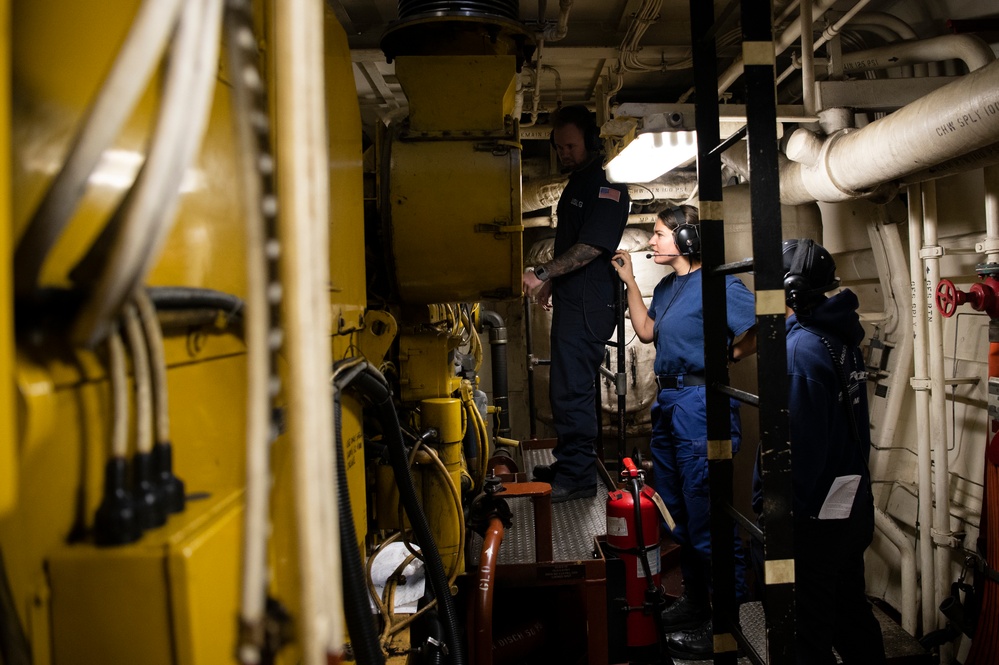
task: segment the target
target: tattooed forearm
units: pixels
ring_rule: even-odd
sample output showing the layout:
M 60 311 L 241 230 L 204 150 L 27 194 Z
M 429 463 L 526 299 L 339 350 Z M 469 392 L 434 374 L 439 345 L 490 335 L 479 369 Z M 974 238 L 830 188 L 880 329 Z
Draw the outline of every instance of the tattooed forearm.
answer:
M 569 273 L 586 265 L 602 254 L 601 248 L 582 243 L 577 243 L 571 247 L 564 253 L 546 264 L 546 268 L 552 277 L 556 277 Z

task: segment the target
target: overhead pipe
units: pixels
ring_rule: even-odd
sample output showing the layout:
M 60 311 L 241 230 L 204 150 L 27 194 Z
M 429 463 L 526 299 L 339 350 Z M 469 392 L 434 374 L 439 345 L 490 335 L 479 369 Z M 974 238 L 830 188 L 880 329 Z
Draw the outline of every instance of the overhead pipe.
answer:
M 718 82 L 718 92 L 719 98 L 743 74 L 745 65 L 741 55 L 720 75 Z M 775 55 L 781 54 L 799 39 L 801 32 L 801 22 L 794 22 L 774 41 Z M 816 20 L 820 18 L 835 4 L 836 0 L 819 0 L 814 4 L 813 18 Z M 690 88 L 678 101 L 682 103 L 693 94 L 694 89 Z
M 558 18 L 554 24 L 545 28 L 542 33 L 543 40 L 550 42 L 558 41 L 566 37 L 568 30 L 568 21 L 571 8 L 573 4 L 573 0 L 560 0 Z M 543 20 L 543 16 L 539 15 L 539 21 Z
M 845 25 L 853 19 L 871 0 L 858 0 L 858 2 L 837 21 L 831 25 L 827 26 L 819 39 L 814 42 L 813 47 L 813 51 L 839 35 Z M 789 77 L 794 70 L 793 64 L 785 70 L 781 75 L 777 77 L 775 83 L 779 84 Z M 834 42 L 835 49 L 838 49 L 838 42 Z M 835 56 L 831 56 L 834 63 L 835 61 Z
M 922 221 L 923 209 L 920 185 L 912 185 L 907 188 L 908 200 L 909 258 L 912 302 L 914 373 L 911 381 L 916 398 L 917 478 L 920 499 L 918 505 L 919 555 L 922 606 L 921 613 L 923 634 L 929 633 L 936 628 L 936 616 L 934 603 L 932 521 L 933 517 L 931 496 L 932 476 L 932 467 L 929 422 L 930 399 L 927 372 L 927 294 L 924 282 L 922 262 L 920 252 L 923 242 Z
M 812 26 L 814 22 L 812 0 L 801 0 L 800 6 L 799 23 L 801 51 L 801 60 L 803 103 L 803 111 L 806 116 L 812 116 L 816 111 L 815 86 L 814 49 L 814 38 Z
M 899 110 L 856 131 L 844 130 L 825 139 L 814 163 L 785 162 L 781 166 L 781 201 L 786 204 L 798 204 L 817 200 L 831 202 L 849 200 L 863 196 L 878 186 L 999 141 L 999 63 L 993 62 L 931 93 Z M 795 134 L 808 130 L 798 129 Z
M 858 14 L 852 24 L 854 28 L 873 27 L 878 27 L 892 34 L 893 39 L 888 41 L 905 40 L 915 40 L 919 37 L 908 23 L 891 14 L 871 11 Z M 917 77 L 924 77 L 928 75 L 928 68 L 925 63 L 914 64 L 912 74 Z
M 971 73 L 996 60 L 996 56 L 986 41 L 975 35 L 967 34 L 951 34 L 915 41 L 904 41 L 865 50 L 846 53 L 843 57 L 843 69 L 848 72 L 870 71 L 956 59 L 962 61 Z

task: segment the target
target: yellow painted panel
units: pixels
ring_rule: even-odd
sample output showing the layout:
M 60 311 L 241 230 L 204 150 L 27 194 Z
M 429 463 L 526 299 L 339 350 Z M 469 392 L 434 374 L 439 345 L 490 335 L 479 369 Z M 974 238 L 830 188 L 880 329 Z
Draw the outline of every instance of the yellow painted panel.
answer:
M 13 387 L 14 348 L 13 333 L 11 268 L 11 240 L 12 232 L 9 161 L 4 159 L 0 161 L 0 275 L 4 275 L 0 282 L 0 516 L 11 510 L 15 503 L 18 490 L 18 480 L 14 432 L 15 406 Z M 4 76 L 0 82 L 0 155 L 10 155 L 10 93 L 9 88 L 10 54 L 10 9 L 8 0 L 0 0 L 0 72 Z
M 445 397 L 451 394 L 456 387 L 455 382 L 459 380 L 453 376 L 453 368 L 447 356 L 452 346 L 452 338 L 442 333 L 426 333 L 415 335 L 405 335 L 400 338 L 399 349 L 400 365 L 400 399 L 405 402 L 416 401 L 427 398 Z
M 522 229 L 520 225 L 519 150 L 498 153 L 477 149 L 474 141 L 405 142 L 397 140 L 393 143 L 390 191 L 392 249 L 400 295 L 406 301 L 414 303 L 461 302 L 520 296 L 521 291 L 522 249 Z
M 114 548 L 98 548 L 85 544 L 63 547 L 48 560 L 52 594 L 53 665 L 81 665 L 115 663 L 141 663 L 145 665 L 200 665 L 232 663 L 236 636 L 236 615 L 238 606 L 239 558 L 243 491 L 235 490 L 189 504 L 185 512 L 171 517 L 165 527 L 147 532 L 138 543 Z
M 410 104 L 410 127 L 414 132 L 440 130 L 449 130 L 454 136 L 466 132 L 503 131 L 506 117 L 511 111 L 516 78 L 516 57 L 511 56 L 400 56 L 396 58 L 395 74 L 405 92 Z
M 330 265 L 332 316 L 334 330 L 357 329 L 367 303 L 364 235 L 362 140 L 362 130 L 359 106 L 355 96 L 342 94 L 344 90 L 354 90 L 353 69 L 345 32 L 333 17 L 331 12 L 327 12 L 325 39 L 326 102 L 329 121 L 330 225 Z

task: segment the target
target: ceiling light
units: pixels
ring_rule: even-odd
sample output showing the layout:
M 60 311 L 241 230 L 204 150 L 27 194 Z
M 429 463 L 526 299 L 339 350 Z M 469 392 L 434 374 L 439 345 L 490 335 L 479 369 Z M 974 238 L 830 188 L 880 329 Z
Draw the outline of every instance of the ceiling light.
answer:
M 611 182 L 622 183 L 646 183 L 675 168 L 686 164 L 697 155 L 696 131 L 672 131 L 668 132 L 649 132 L 638 134 L 606 165 L 606 175 Z

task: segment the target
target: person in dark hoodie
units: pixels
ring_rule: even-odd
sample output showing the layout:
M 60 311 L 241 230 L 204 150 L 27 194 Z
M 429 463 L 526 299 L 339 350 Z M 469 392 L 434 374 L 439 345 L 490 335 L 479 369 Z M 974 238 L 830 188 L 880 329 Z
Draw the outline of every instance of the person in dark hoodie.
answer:
M 856 311 L 860 303 L 852 291 L 845 289 L 828 298 L 826 294 L 840 285 L 830 253 L 811 239 L 787 240 L 783 245 L 784 282 L 787 308 L 786 336 L 793 505 L 795 580 L 795 662 L 799 665 L 834 665 L 834 647 L 845 665 L 876 665 L 886 662 L 881 629 L 865 593 L 864 552 L 874 539 L 874 511 L 868 462 L 870 439 L 865 366 L 859 346 L 865 334 Z M 763 521 L 762 485 L 758 455 L 753 484 L 753 507 Z

